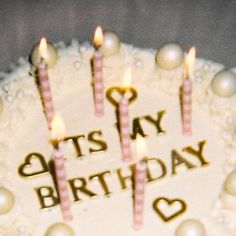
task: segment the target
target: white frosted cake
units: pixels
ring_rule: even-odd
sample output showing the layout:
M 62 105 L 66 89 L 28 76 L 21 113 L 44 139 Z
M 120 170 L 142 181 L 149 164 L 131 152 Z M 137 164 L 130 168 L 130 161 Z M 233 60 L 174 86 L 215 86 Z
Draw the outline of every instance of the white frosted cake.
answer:
M 123 76 L 128 66 L 132 71 L 132 85 L 138 93 L 137 100 L 130 105 L 130 132 L 142 132 L 145 136 L 148 153 L 147 163 L 148 173 L 145 191 L 144 220 L 142 230 L 133 230 L 133 216 L 132 183 L 131 178 L 135 157 L 130 163 L 122 162 L 119 136 L 116 126 L 116 115 L 114 106 L 104 97 L 104 116 L 99 118 L 94 115 L 94 103 L 91 83 L 92 79 L 90 62 L 94 49 L 87 43 L 81 45 L 74 39 L 68 47 L 61 43 L 57 45 L 58 59 L 55 65 L 48 70 L 55 108 L 62 115 L 66 128 L 66 140 L 61 143 L 61 150 L 65 158 L 68 186 L 72 207 L 73 220 L 69 222 L 63 221 L 50 165 L 53 148 L 50 142 L 50 136 L 31 64 L 22 57 L 9 74 L 1 73 L 0 138 L 0 236 L 34 236 L 71 235 L 90 236 L 94 235 L 115 236 L 127 235 L 132 236 L 156 235 L 165 236 L 188 236 L 192 235 L 223 236 L 234 236 L 236 231 L 236 154 L 236 95 L 228 96 L 221 96 L 213 91 L 212 80 L 215 75 L 224 68 L 221 64 L 197 58 L 195 68 L 195 77 L 193 81 L 192 108 L 192 135 L 186 136 L 182 135 L 179 90 L 182 80 L 183 66 L 170 70 L 165 70 L 156 64 L 154 50 L 137 48 L 123 43 L 116 54 L 104 58 L 103 77 L 105 92 L 111 87 L 121 85 Z M 139 127 L 138 131 L 133 128 L 134 122 Z M 192 228 L 195 233 L 191 233 Z

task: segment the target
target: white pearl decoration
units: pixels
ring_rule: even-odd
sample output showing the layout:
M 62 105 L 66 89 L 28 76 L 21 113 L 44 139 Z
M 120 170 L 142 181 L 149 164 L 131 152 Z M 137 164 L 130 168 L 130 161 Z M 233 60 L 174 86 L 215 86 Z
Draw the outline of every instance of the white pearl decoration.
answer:
M 57 50 L 53 44 L 49 42 L 47 42 L 47 50 L 45 60 L 47 64 L 48 67 L 51 68 L 56 64 L 58 58 L 58 54 Z M 33 65 L 37 67 L 39 64 L 41 60 L 41 55 L 39 53 L 39 43 L 37 43 L 33 48 L 31 53 L 30 55 L 30 59 Z
M 227 177 L 224 183 L 224 189 L 227 193 L 232 195 L 236 197 L 236 169 L 234 169 Z
M 80 69 L 81 66 L 81 62 L 80 61 L 76 61 L 75 60 L 74 65 L 76 69 Z
M 175 43 L 168 43 L 164 45 L 157 51 L 156 56 L 156 62 L 159 66 L 161 68 L 166 70 L 170 70 L 174 69 L 178 67 L 183 63 L 184 55 L 183 51 L 180 45 L 179 45 Z
M 71 227 L 68 225 L 64 223 L 56 223 L 54 224 L 49 227 L 44 235 L 45 236 L 75 236 L 75 235 Z
M 14 99 L 12 95 L 6 95 L 5 99 L 8 103 L 12 103 Z
M 196 75 L 193 77 L 200 77 L 201 74 L 199 70 L 196 70 L 194 74 Z
M 24 94 L 24 91 L 20 89 L 18 90 L 17 90 L 16 94 L 16 98 L 20 99 L 23 98 Z
M 120 40 L 117 34 L 111 31 L 108 30 L 104 32 L 103 39 L 103 43 L 100 49 L 101 49 L 102 54 L 106 57 L 112 56 L 118 53 L 120 49 Z
M 0 187 L 0 215 L 6 214 L 13 208 L 15 200 L 14 197 L 13 193 L 7 189 L 3 187 Z
M 175 234 L 175 236 L 205 236 L 206 234 L 205 229 L 203 225 L 200 221 L 193 219 L 188 219 L 180 223 L 180 224 L 177 228 Z
M 231 96 L 236 94 L 236 75 L 232 72 L 228 70 L 222 70 L 215 75 L 211 82 L 211 87 L 214 93 L 222 97 L 231 97 Z
M 140 59 L 136 59 L 135 61 L 135 65 L 137 68 L 141 68 L 143 65 L 143 61 Z
M 17 230 L 18 235 L 27 235 L 28 230 L 27 227 L 28 226 L 22 225 L 18 227 Z
M 236 125 L 236 121 L 234 116 L 230 115 L 226 117 L 226 122 L 229 127 L 232 127 Z
M 217 219 L 218 222 L 222 224 L 227 224 L 229 221 L 229 217 L 227 217 L 223 215 L 224 216 L 219 216 Z
M 89 49 L 90 47 L 90 43 L 87 41 L 86 41 L 80 45 L 79 50 L 82 54 L 83 53 Z
M 224 209 L 228 210 L 228 209 L 236 211 L 236 197 L 226 192 L 227 191 L 222 191 L 221 195 L 221 199 L 223 204 Z

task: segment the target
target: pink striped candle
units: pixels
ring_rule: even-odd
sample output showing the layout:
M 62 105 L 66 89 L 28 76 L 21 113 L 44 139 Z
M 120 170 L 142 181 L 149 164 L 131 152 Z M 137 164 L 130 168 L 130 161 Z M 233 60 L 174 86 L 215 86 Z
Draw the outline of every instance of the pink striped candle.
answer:
M 54 155 L 54 162 L 56 177 L 56 182 L 60 201 L 60 205 L 63 218 L 66 221 L 71 221 L 73 218 L 71 211 L 71 203 L 68 190 L 67 183 L 66 171 L 64 157 L 60 150 L 59 145 L 59 140 L 63 139 L 65 135 L 65 131 L 64 124 L 62 120 L 58 114 L 57 114 L 53 116 L 52 127 L 52 141 L 54 148 L 53 157 Z
M 182 93 L 182 130 L 184 135 L 191 135 L 192 133 L 192 127 L 191 123 L 192 117 L 192 103 L 191 99 L 192 91 L 192 83 L 190 79 L 188 78 L 187 78 L 183 80 Z
M 147 169 L 147 168 L 145 160 L 146 150 L 146 146 L 144 140 L 141 136 L 138 135 L 136 140 L 137 150 L 138 162 L 137 162 L 135 167 L 134 186 L 134 202 L 133 207 L 134 205 L 133 212 L 133 226 L 135 230 L 137 230 L 141 229 L 143 225 L 144 211 L 145 188 L 146 183 Z
M 131 77 L 132 79 L 131 72 L 131 68 L 127 69 L 124 75 L 123 81 L 123 85 L 121 88 L 123 94 L 119 102 L 118 108 L 119 122 L 120 132 L 120 136 L 122 152 L 122 160 L 126 162 L 128 162 L 132 160 L 131 146 L 130 143 L 129 124 L 129 100 L 127 97 L 131 87 Z
M 120 135 L 121 142 L 122 156 L 122 160 L 126 162 L 128 162 L 132 160 L 131 149 L 130 141 L 129 124 L 129 103 L 128 99 L 123 95 L 119 103 L 119 117 Z
M 38 67 L 38 74 L 39 86 L 41 94 L 42 101 L 46 118 L 47 120 L 49 130 L 50 128 L 51 130 L 51 124 L 54 114 L 54 109 L 52 96 L 50 87 L 50 83 L 48 77 L 48 73 L 47 66 L 45 61 L 44 56 L 47 50 L 47 43 L 45 38 L 42 38 L 39 46 L 39 50 L 41 57 L 41 61 Z
M 93 55 L 93 79 L 94 95 L 94 99 L 95 105 L 94 103 L 95 111 L 95 115 L 98 117 L 102 117 L 104 114 L 104 101 L 103 95 L 104 97 L 103 74 L 103 56 L 99 49 L 103 42 L 103 35 L 101 27 L 100 26 L 96 28 L 94 39 L 95 51 Z
M 182 131 L 184 135 L 191 135 L 192 133 L 192 81 L 194 74 L 194 70 L 195 56 L 196 52 L 194 47 L 192 47 L 186 57 L 185 62 L 185 74 L 182 86 L 182 96 L 181 94 L 182 103 L 181 101 L 182 107 Z
M 54 154 L 53 152 L 54 157 L 54 161 L 56 177 L 57 186 L 60 202 L 61 211 L 63 216 L 63 219 L 66 221 L 71 221 L 73 218 L 71 211 L 71 203 L 67 186 L 66 172 L 64 160 L 64 157 L 61 152 L 59 148 L 60 147 L 54 147 Z

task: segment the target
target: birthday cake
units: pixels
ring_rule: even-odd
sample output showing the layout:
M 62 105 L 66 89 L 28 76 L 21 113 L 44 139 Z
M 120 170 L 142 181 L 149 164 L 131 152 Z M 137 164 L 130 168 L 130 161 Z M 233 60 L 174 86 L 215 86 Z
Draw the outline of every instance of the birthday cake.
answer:
M 236 231 L 236 152 L 236 99 L 235 76 L 233 70 L 225 70 L 222 65 L 203 59 L 197 58 L 192 83 L 192 135 L 183 135 L 179 94 L 183 78 L 183 66 L 181 52 L 176 65 L 166 62 L 165 57 L 175 46 L 163 47 L 156 56 L 156 51 L 151 49 L 142 49 L 120 43 L 115 34 L 117 51 L 110 48 L 104 48 L 103 69 L 104 97 L 104 115 L 100 117 L 95 116 L 93 90 L 92 86 L 91 59 L 95 50 L 87 43 L 80 44 L 74 39 L 68 47 L 61 43 L 56 44 L 58 55 L 57 60 L 48 72 L 55 110 L 63 117 L 66 129 L 66 136 L 60 144 L 60 151 L 64 155 L 68 188 L 71 204 L 70 211 L 74 218 L 70 221 L 63 221 L 52 165 L 53 155 L 53 147 L 50 142 L 51 136 L 43 111 L 41 99 L 35 77 L 35 69 L 25 58 L 20 58 L 19 62 L 10 73 L 1 73 L 0 136 L 0 236 L 23 236 L 88 235 L 116 236 L 125 235 L 198 236 L 202 235 L 215 236 L 234 236 Z M 116 109 L 107 95 L 112 87 L 121 85 L 123 76 L 128 67 L 132 70 L 132 86 L 138 94 L 136 100 L 129 105 L 129 118 L 132 154 L 132 160 L 128 162 L 122 161 L 120 138 L 117 123 Z M 143 227 L 137 231 L 133 227 L 133 181 L 134 167 L 136 163 L 135 138 L 138 134 L 145 138 L 147 149 L 146 163 L 147 169 L 147 176 L 143 214 Z M 111 95 L 114 100 L 120 97 L 119 91 Z

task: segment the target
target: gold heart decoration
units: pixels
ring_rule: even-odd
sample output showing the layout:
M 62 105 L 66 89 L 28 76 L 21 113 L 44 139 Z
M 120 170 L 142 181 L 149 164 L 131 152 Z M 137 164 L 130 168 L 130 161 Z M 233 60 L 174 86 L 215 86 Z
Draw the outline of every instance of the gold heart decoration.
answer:
M 168 222 L 175 219 L 175 218 L 179 216 L 185 212 L 187 208 L 186 202 L 180 199 L 169 199 L 165 197 L 160 197 L 156 199 L 155 199 L 153 203 L 153 208 L 154 210 L 160 217 L 164 222 Z M 166 209 L 172 210 L 172 212 L 168 214 L 164 212 L 163 205 L 165 205 Z M 173 209 L 176 208 L 178 209 Z
M 47 172 L 49 172 L 49 169 L 47 163 L 42 155 L 39 153 L 33 152 L 35 153 L 31 153 L 26 156 L 24 163 L 19 166 L 18 171 L 19 175 L 23 177 L 29 177 L 41 174 Z
M 128 94 L 129 96 L 129 103 L 131 103 L 135 101 L 137 97 L 137 91 L 132 87 L 131 87 L 127 89 L 122 87 L 116 86 L 112 87 L 111 87 L 107 90 L 106 95 L 107 99 L 116 107 L 118 107 L 119 102 L 119 98 L 117 98 L 117 96 L 122 97 L 120 96 L 124 96 L 124 94 Z

